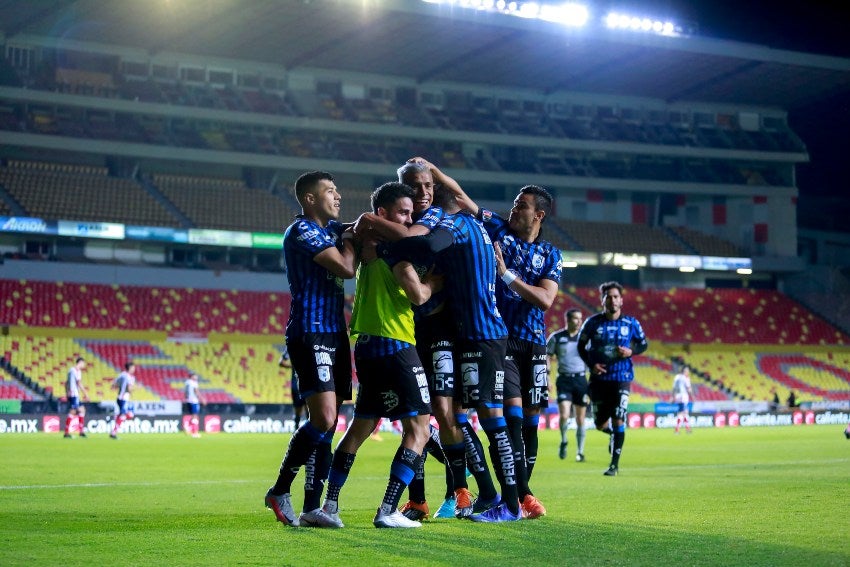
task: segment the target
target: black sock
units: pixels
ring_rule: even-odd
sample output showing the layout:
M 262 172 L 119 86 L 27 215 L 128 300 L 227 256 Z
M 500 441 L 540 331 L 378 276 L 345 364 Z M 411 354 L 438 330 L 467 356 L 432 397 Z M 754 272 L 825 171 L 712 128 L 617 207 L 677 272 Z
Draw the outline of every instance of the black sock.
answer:
M 271 490 L 272 494 L 279 495 L 291 492 L 291 485 L 299 470 L 306 462 L 323 436 L 323 432 L 318 430 L 309 422 L 305 422 L 292 436 L 286 453 L 281 465 L 278 478 Z
M 479 497 L 488 500 L 495 498 L 497 493 L 485 456 L 483 445 L 474 429 L 463 414 L 458 415 L 458 423 L 464 435 L 465 451 L 467 464 L 475 479 L 478 487 Z
M 625 433 L 625 426 L 620 426 L 617 431 L 613 432 L 614 438 L 614 447 L 611 460 L 611 465 L 618 466 L 619 461 L 624 443 Z
M 331 468 L 329 472 L 329 478 L 327 494 L 326 498 L 329 500 L 338 501 L 342 486 L 344 485 L 353 466 L 357 454 L 348 453 L 338 450 L 334 452 Z
M 530 481 L 538 452 L 539 442 L 537 425 L 532 426 L 524 422 L 525 424 L 523 428 L 523 438 L 525 453 L 525 458 L 527 474 L 527 480 Z
M 332 437 L 332 432 L 317 445 L 313 458 L 313 462 L 309 459 L 305 466 L 305 495 L 303 507 L 303 512 L 308 512 L 320 507 L 325 482 L 328 477 L 331 465 L 332 455 L 331 443 Z
M 422 457 L 415 452 L 404 447 L 399 447 L 395 455 L 391 465 L 390 476 L 386 491 L 381 506 L 383 513 L 390 514 L 396 510 L 401 496 L 405 488 L 412 479 Z
M 504 417 L 481 420 L 490 443 L 490 453 L 493 457 L 493 467 L 500 472 L 500 485 L 502 492 L 502 501 L 513 514 L 519 514 L 519 509 L 517 485 L 517 478 L 514 459 L 514 452 Z
M 426 502 L 425 485 L 425 475 L 424 466 L 428 455 L 428 451 L 425 451 L 419 460 L 418 465 L 413 478 L 408 485 L 409 499 L 414 502 L 420 504 Z
M 462 488 L 468 488 L 466 477 L 466 454 L 465 443 L 461 442 L 454 445 L 446 446 L 444 449 L 448 461 L 446 477 L 447 481 L 447 487 L 451 487 L 450 493 L 453 494 L 455 490 Z
M 531 493 L 528 484 L 528 476 L 526 466 L 526 461 L 524 452 L 523 429 L 522 424 L 523 422 L 521 412 L 519 416 L 513 415 L 506 416 L 507 430 L 513 450 L 516 485 L 519 499 L 522 499 L 526 495 Z

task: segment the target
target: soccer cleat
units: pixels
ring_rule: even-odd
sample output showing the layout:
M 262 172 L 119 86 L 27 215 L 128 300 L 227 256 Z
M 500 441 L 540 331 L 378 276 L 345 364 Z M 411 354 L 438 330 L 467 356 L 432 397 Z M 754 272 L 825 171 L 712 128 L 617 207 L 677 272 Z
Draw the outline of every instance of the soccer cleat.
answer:
M 438 510 L 434 515 L 434 518 L 454 518 L 455 516 L 456 501 L 454 497 L 446 498 Z
M 567 446 L 568 446 L 567 442 L 562 442 L 561 444 L 560 442 L 559 453 L 559 458 L 563 460 L 564 459 L 566 458 L 567 454 Z
M 545 515 L 546 513 L 545 507 L 542 504 L 536 497 L 528 493 L 521 502 L 520 509 L 522 517 L 528 519 L 535 519 Z
M 516 521 L 521 519 L 522 515 L 520 511 L 516 513 L 511 512 L 504 503 L 499 504 L 499 505 L 479 514 L 474 514 L 469 517 L 469 519 L 475 522 L 492 523 L 501 522 Z
M 473 505 L 473 514 L 479 514 L 491 509 L 497 506 L 501 502 L 501 498 L 498 493 L 491 499 L 484 499 L 480 496 L 474 500 Z
M 79 435 L 79 437 L 83 438 L 87 438 L 87 434 L 85 432 L 81 432 Z
M 65 433 L 64 435 L 64 439 L 65 438 L 71 439 L 72 437 L 72 435 L 68 433 Z
M 618 466 L 613 464 L 609 466 L 609 467 L 603 474 L 603 475 L 608 476 L 616 476 L 618 473 Z
M 849 441 L 850 439 L 850 426 L 848 426 L 848 427 L 844 432 L 845 436 Z
M 470 492 L 467 488 L 459 488 L 455 490 L 455 501 L 454 516 L 457 518 L 466 518 L 473 514 L 473 507 L 472 496 Z
M 419 503 L 410 500 L 403 505 L 399 510 L 400 513 L 410 520 L 415 521 L 420 521 L 426 519 L 429 514 L 429 510 L 427 502 Z
M 281 495 L 274 495 L 270 488 L 266 494 L 264 500 L 265 506 L 273 511 L 278 521 L 286 525 L 297 526 L 294 510 L 291 503 L 291 498 L 289 493 Z
M 115 440 L 119 439 L 118 438 L 117 434 L 113 434 L 115 433 L 111 434 L 110 433 L 110 438 Z
M 411 520 L 397 510 L 391 513 L 385 513 L 379 508 L 374 518 L 373 523 L 376 528 L 416 528 L 421 527 L 421 523 L 417 521 Z
M 338 513 L 329 513 L 320 508 L 307 512 L 300 513 L 298 524 L 301 527 L 337 528 L 343 528 L 344 524 L 339 517 Z
M 584 456 L 582 453 L 577 453 L 576 457 L 576 461 L 579 462 L 583 462 L 585 461 L 585 457 Z

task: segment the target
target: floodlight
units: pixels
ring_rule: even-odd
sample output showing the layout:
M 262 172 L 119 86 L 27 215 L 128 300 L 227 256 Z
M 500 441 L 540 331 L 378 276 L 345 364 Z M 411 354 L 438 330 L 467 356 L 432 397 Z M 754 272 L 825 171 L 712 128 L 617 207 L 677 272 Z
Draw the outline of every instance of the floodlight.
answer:
M 685 273 L 690 273 L 695 272 L 695 267 L 691 266 L 681 266 L 680 268 L 679 266 L 679 271 Z
M 752 269 L 746 268 L 737 268 L 736 272 L 741 275 L 748 275 L 752 274 Z
M 621 266 L 623 270 L 634 271 L 639 269 L 638 265 L 634 264 L 624 264 Z

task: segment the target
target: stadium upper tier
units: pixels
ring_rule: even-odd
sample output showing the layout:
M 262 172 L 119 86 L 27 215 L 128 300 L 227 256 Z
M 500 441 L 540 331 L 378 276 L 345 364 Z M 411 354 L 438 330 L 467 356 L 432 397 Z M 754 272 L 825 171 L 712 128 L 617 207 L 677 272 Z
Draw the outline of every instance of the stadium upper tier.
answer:
M 676 114 L 668 116 L 660 112 L 645 117 L 635 110 L 616 114 L 603 108 L 582 108 L 580 112 L 570 108 L 546 107 L 539 101 L 499 100 L 493 97 L 459 93 L 456 89 L 446 91 L 443 102 L 405 103 L 383 91 L 381 96 L 350 98 L 328 93 L 302 90 L 270 90 L 141 77 L 81 69 L 56 67 L 43 69 L 38 75 L 21 77 L 11 68 L 3 75 L 1 84 L 72 94 L 222 110 L 427 128 L 571 139 L 778 152 L 804 152 L 806 147 L 785 124 L 774 124 L 764 129 L 740 128 L 734 115 L 716 121 Z
M 485 143 L 474 156 L 464 156 L 461 143 L 452 141 L 449 133 L 444 140 L 406 138 L 399 134 L 389 136 L 351 132 L 330 132 L 294 126 L 255 125 L 223 120 L 221 116 L 199 119 L 87 109 L 58 105 L 27 104 L 0 98 L 0 129 L 66 137 L 158 145 L 185 148 L 320 159 L 329 159 L 397 165 L 413 155 L 442 156 L 444 167 L 500 172 L 541 174 L 583 177 L 762 186 L 792 186 L 791 170 L 780 162 L 734 161 L 696 156 L 639 155 L 626 150 L 589 153 L 586 149 L 563 149 L 547 147 L 542 141 L 539 147 L 515 147 L 507 138 L 499 142 Z M 607 139 L 600 137 L 596 141 L 631 142 L 626 139 Z M 739 148 L 748 150 L 779 151 L 759 148 Z

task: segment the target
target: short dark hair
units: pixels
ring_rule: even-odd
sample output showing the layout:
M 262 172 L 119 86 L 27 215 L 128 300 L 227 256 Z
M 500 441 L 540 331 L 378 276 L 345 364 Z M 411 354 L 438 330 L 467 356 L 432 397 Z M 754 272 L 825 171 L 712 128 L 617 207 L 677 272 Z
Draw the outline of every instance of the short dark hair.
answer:
M 568 309 L 565 313 L 565 318 L 569 318 L 573 313 L 577 313 L 581 314 L 582 313 L 581 309 L 575 308 L 570 308 L 572 309 Z
M 295 196 L 299 203 L 303 206 L 303 199 L 305 194 L 314 189 L 321 180 L 334 181 L 334 177 L 329 173 L 324 171 L 313 171 L 302 174 L 296 181 L 294 186 Z
M 407 197 L 412 200 L 415 195 L 415 191 L 410 187 L 402 183 L 396 182 L 387 182 L 375 189 L 371 196 L 371 204 L 373 212 L 377 214 L 378 208 L 382 207 L 387 208 L 396 202 L 399 198 Z
M 520 189 L 519 193 L 520 195 L 529 194 L 534 197 L 535 205 L 535 210 L 540 210 L 544 212 L 544 216 L 541 222 L 544 222 L 546 217 L 548 217 L 551 213 L 553 198 L 551 194 L 545 189 L 539 186 L 533 185 L 526 185 Z
M 75 361 L 75 364 L 77 364 L 85 361 L 83 357 L 77 357 Z
M 622 295 L 624 291 L 624 287 L 619 283 L 615 281 L 608 281 L 610 282 L 605 282 L 600 285 L 599 288 L 600 293 L 602 296 L 606 295 L 609 290 L 616 288 L 620 293 Z
M 129 370 L 131 367 L 135 365 L 135 363 L 131 361 L 127 361 L 124 366 L 125 370 Z

